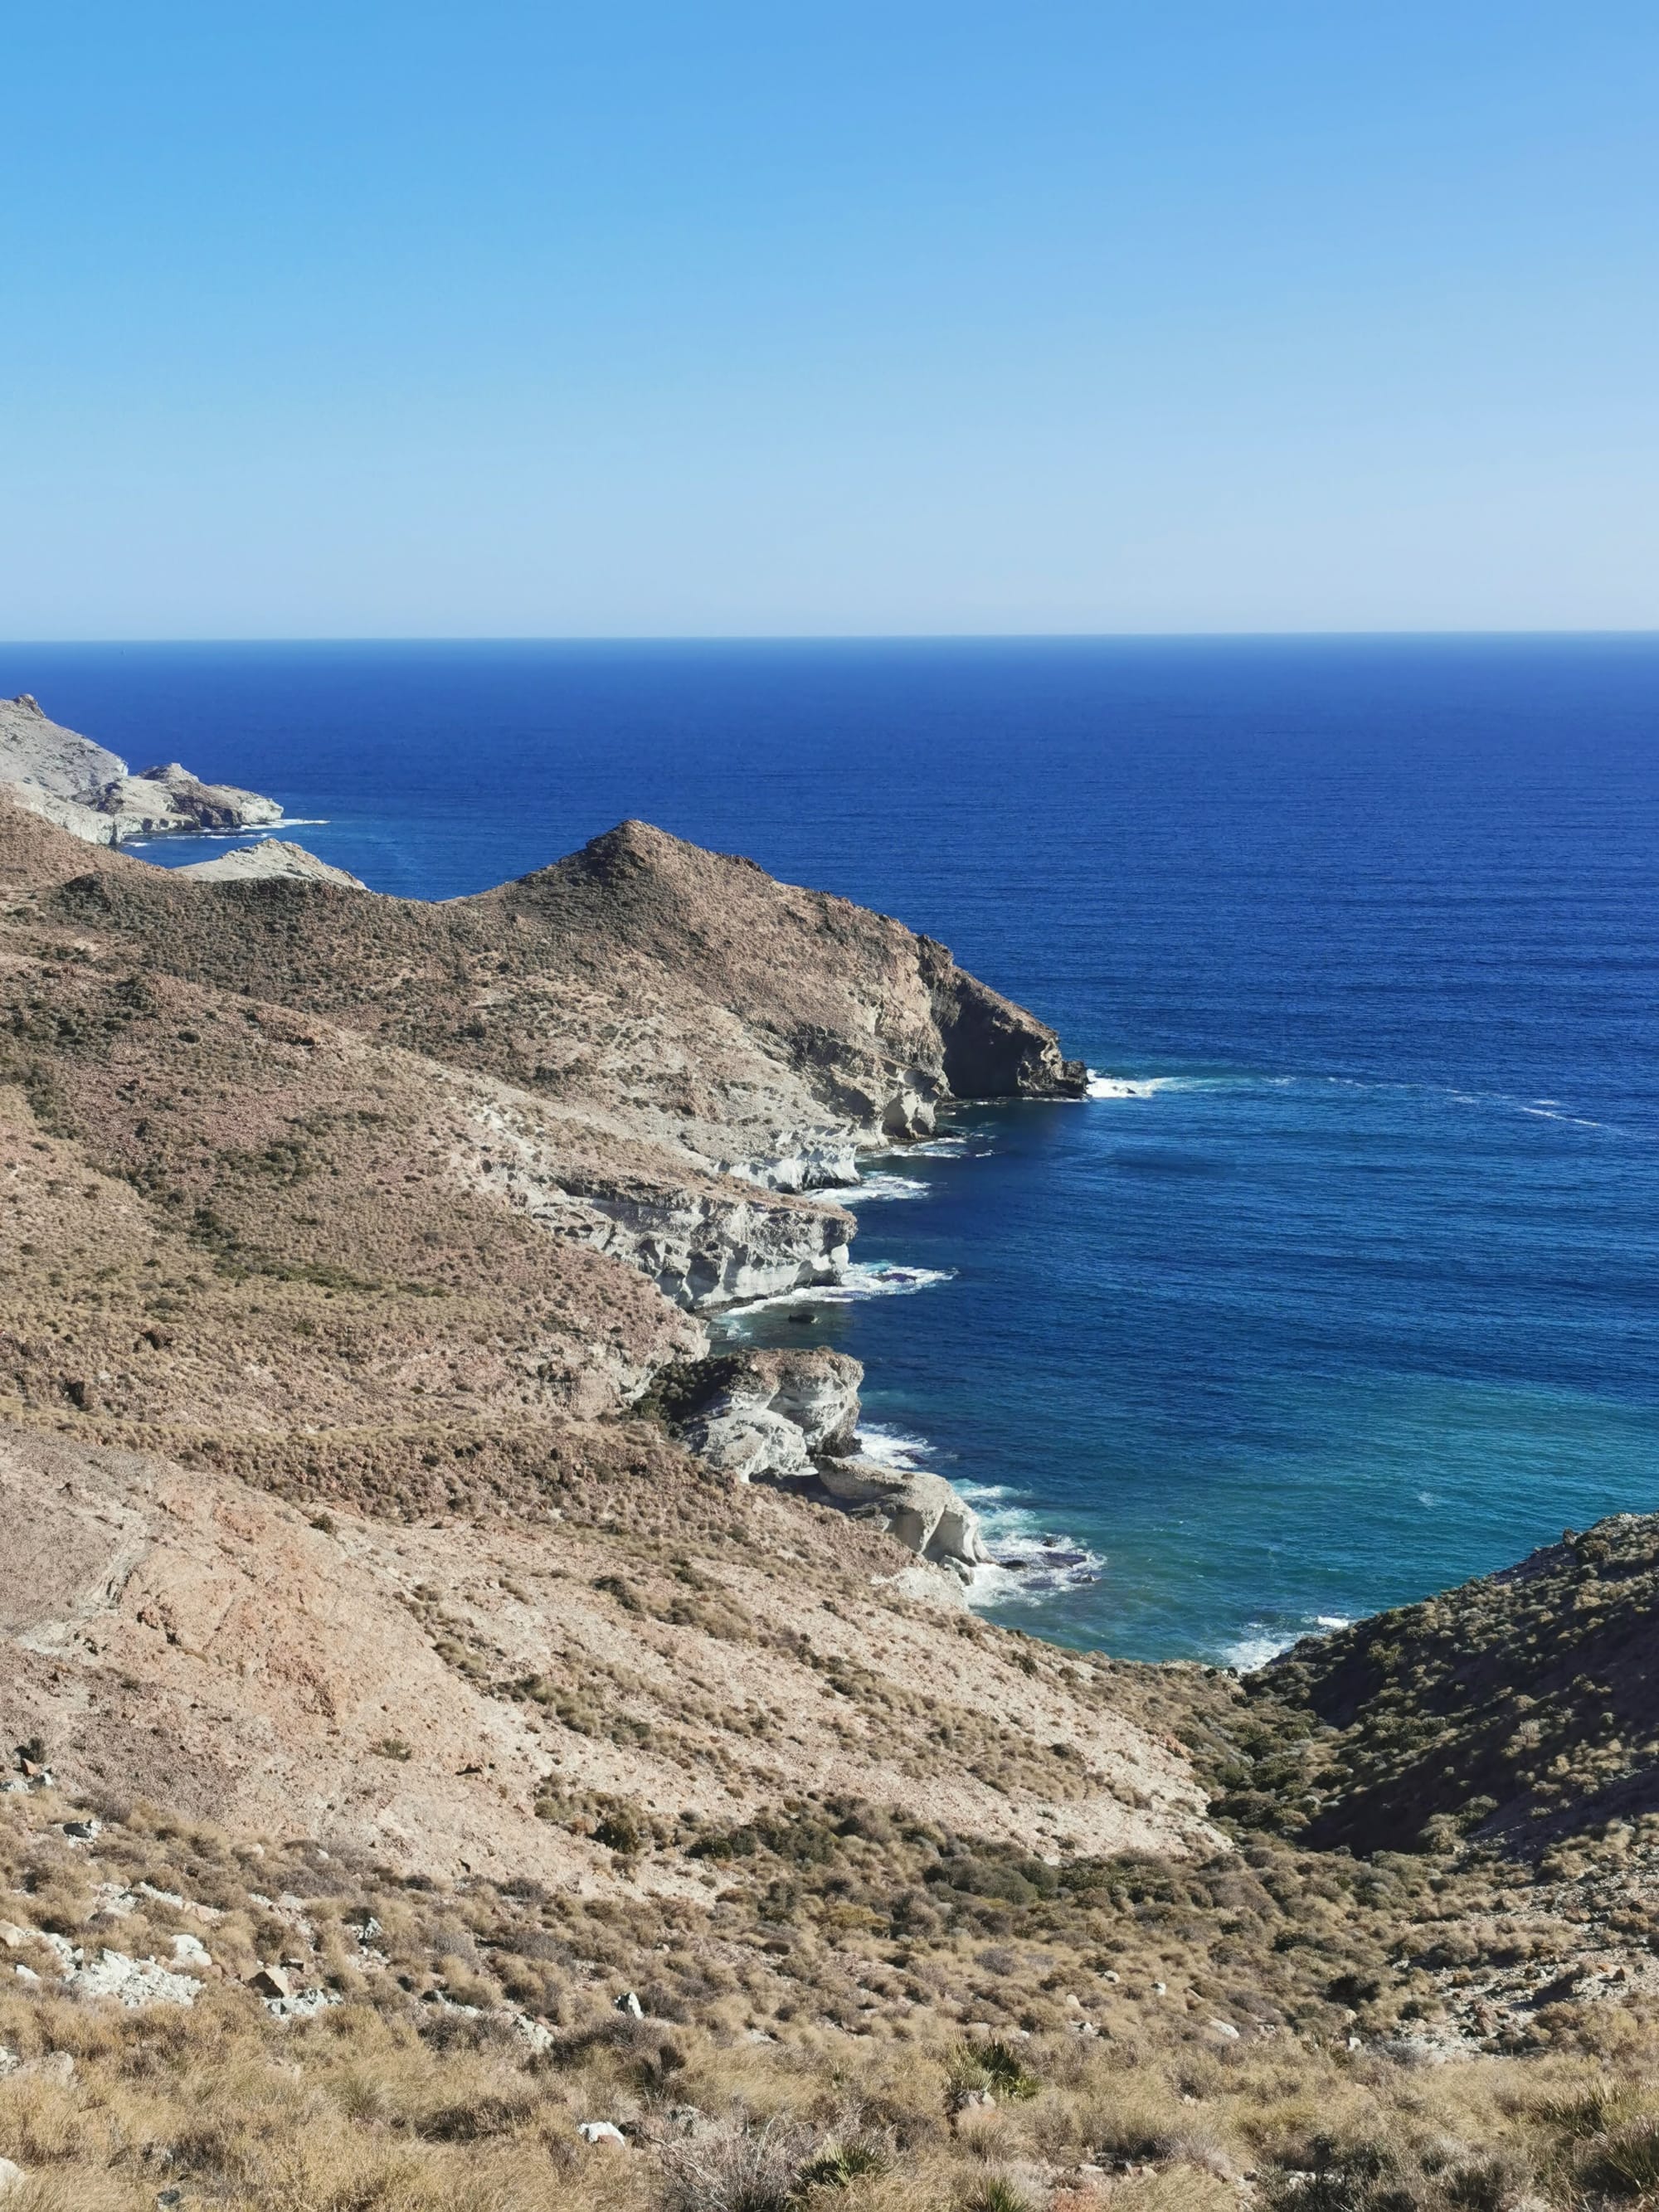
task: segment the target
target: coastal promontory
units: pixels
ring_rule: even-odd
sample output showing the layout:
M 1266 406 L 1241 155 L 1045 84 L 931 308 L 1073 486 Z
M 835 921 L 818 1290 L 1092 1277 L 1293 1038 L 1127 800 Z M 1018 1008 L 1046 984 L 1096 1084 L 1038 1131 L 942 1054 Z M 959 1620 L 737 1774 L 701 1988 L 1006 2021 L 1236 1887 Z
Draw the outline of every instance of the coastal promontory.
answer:
M 282 808 L 276 802 L 235 787 L 205 783 L 178 763 L 153 766 L 135 775 L 114 752 L 50 720 L 32 694 L 0 700 L 0 785 L 15 802 L 88 842 L 109 845 L 157 836 L 257 829 L 281 822 Z

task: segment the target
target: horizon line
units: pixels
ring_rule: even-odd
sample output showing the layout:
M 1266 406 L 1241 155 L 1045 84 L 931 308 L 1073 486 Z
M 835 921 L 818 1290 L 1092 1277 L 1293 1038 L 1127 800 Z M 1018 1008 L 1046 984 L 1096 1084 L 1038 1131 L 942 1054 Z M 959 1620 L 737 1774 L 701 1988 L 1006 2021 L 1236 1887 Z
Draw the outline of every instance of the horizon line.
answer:
M 1659 640 L 1659 622 L 1650 627 L 1245 629 L 1119 630 L 902 630 L 675 632 L 672 631 L 237 634 L 193 635 L 73 635 L 0 639 L 0 653 L 92 647 L 106 648 L 367 646 L 437 647 L 469 646 L 660 647 L 894 645 L 969 645 L 1526 641 L 1649 641 Z

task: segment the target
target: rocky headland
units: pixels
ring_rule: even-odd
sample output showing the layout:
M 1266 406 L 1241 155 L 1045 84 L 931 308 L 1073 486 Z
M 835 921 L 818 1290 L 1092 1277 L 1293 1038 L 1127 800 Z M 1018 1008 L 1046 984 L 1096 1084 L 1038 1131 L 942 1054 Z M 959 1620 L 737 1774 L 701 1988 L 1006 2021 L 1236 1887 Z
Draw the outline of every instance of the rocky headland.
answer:
M 709 1320 L 741 1300 L 808 1291 L 846 1269 L 856 1224 L 836 1197 L 865 1154 L 923 1136 L 963 1097 L 1076 1098 L 1085 1079 L 1049 1030 L 902 925 L 630 822 L 524 880 L 441 905 L 379 896 L 292 848 L 163 872 L 52 814 L 112 792 L 35 746 L 50 780 L 0 787 L 0 1699 L 11 1751 L 0 1807 L 0 2185 L 25 2205 L 394 2206 L 421 2212 L 528 2212 L 548 2203 L 666 2212 L 1534 2212 L 1639 2201 L 1659 2185 L 1659 1759 L 1652 1662 L 1659 1521 L 1610 1522 L 1497 1577 L 1300 1647 L 1261 1674 L 1123 1665 L 994 1627 L 964 1606 L 981 1540 L 950 1486 L 860 1450 L 858 1364 L 827 1348 L 722 1348 Z
M 275 801 L 234 787 L 206 784 L 177 763 L 153 766 L 135 775 L 116 754 L 49 719 L 31 694 L 0 700 L 0 785 L 17 803 L 86 842 L 106 845 L 163 835 L 234 831 L 280 823 L 283 811 Z

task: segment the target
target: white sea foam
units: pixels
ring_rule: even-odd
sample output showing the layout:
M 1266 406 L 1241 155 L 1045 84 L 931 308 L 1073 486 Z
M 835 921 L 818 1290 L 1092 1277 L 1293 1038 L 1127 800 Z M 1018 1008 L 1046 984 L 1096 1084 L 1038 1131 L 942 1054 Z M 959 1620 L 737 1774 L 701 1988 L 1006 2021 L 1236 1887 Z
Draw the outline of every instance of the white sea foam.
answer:
M 880 1423 L 864 1423 L 855 1433 L 861 1456 L 896 1471 L 917 1472 L 935 1455 L 934 1448 L 923 1437 L 908 1435 Z
M 832 1303 L 850 1303 L 862 1298 L 911 1294 L 954 1279 L 956 1270 L 902 1267 L 894 1262 L 852 1262 L 836 1282 L 809 1291 L 811 1297 Z
M 1086 1070 L 1085 1097 L 1091 1100 L 1145 1099 L 1167 1093 L 1184 1093 L 1286 1087 L 1300 1079 L 1288 1075 L 1272 1076 L 1249 1073 L 1182 1074 L 1137 1077 L 1105 1073 L 1091 1067 Z
M 1607 1126 L 1594 1120 L 1551 1110 L 1540 1106 L 1522 1106 L 1519 1110 L 1527 1115 L 1578 1127 L 1600 1129 Z
M 1258 1670 L 1307 1636 L 1331 1633 L 1351 1626 L 1349 1616 L 1322 1615 L 1305 1616 L 1301 1626 L 1290 1632 L 1269 1630 L 1261 1623 L 1248 1623 L 1243 1637 L 1220 1648 L 1218 1662 L 1243 1674 Z
M 1085 1094 L 1088 1098 L 1099 1100 L 1151 1097 L 1159 1091 L 1169 1087 L 1169 1079 L 1139 1079 L 1098 1074 L 1091 1069 L 1088 1073 Z
M 924 1180 L 878 1172 L 866 1175 L 857 1185 L 837 1187 L 835 1194 L 837 1204 L 851 1206 L 866 1202 L 911 1200 L 927 1195 L 929 1187 Z
M 967 1595 L 972 1607 L 987 1609 L 1011 1604 L 1030 1604 L 1099 1580 L 1107 1565 L 1107 1559 L 1079 1540 L 1044 1526 L 1035 1512 L 1006 1486 L 959 1482 L 954 1486 L 977 1513 L 990 1561 L 977 1569 Z
M 1221 1649 L 1219 1662 L 1243 1674 L 1258 1670 L 1292 1645 L 1296 1638 L 1260 1634 L 1246 1637 Z
M 851 1304 L 866 1298 L 915 1293 L 954 1279 L 956 1270 L 903 1267 L 890 1262 L 852 1262 L 836 1279 L 808 1284 L 713 1311 L 708 1318 L 726 1334 L 740 1334 L 744 1317 L 774 1308 Z
M 1627 1138 L 1637 1133 L 1594 1118 L 1566 1112 L 1553 1098 L 1539 1098 L 1528 1103 L 1499 1094 L 1474 1094 L 1448 1087 L 1438 1093 L 1455 1103 L 1553 1121 L 1565 1125 L 1597 1130 Z M 1438 1091 L 1438 1086 L 1398 1085 L 1370 1085 L 1409 1091 L 1423 1088 Z

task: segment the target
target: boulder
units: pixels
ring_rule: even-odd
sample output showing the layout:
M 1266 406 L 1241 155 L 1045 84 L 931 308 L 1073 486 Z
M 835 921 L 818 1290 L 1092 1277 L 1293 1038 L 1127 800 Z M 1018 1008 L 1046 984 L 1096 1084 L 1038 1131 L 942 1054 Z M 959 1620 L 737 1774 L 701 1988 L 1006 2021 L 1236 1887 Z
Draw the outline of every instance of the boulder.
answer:
M 965 1581 L 990 1559 L 975 1513 L 944 1478 L 927 1472 L 896 1468 L 863 1458 L 823 1460 L 817 1468 L 818 1478 L 835 1500 L 878 1518 L 891 1534 L 921 1558 L 946 1566 Z
M 657 1401 L 684 1442 L 708 1464 L 740 1482 L 809 1480 L 821 1458 L 843 1456 L 854 1450 L 862 1366 L 848 1357 L 821 1347 L 727 1353 L 687 1364 L 657 1379 Z

